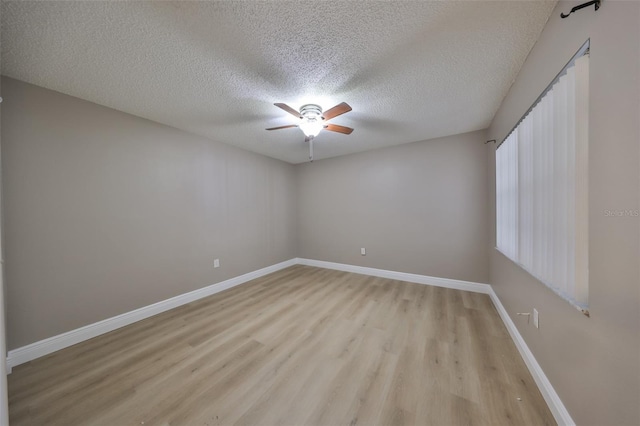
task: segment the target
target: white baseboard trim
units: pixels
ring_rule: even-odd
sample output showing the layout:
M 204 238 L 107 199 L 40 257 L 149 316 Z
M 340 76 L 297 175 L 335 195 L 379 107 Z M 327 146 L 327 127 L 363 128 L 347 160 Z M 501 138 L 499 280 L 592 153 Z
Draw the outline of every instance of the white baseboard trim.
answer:
M 493 289 L 491 288 L 489 294 L 493 303 L 530 372 L 552 413 L 558 425 L 575 426 L 575 423 L 564 405 L 524 340 Z
M 279 270 L 295 265 L 298 261 L 295 258 L 254 271 L 196 290 L 186 293 L 110 318 L 91 324 L 9 351 L 7 355 L 7 372 L 10 373 L 13 367 L 92 338 L 183 305 L 228 289 Z
M 491 286 L 487 284 L 429 276 L 379 269 L 345 264 L 323 261 L 301 258 L 297 258 L 298 264 L 361 274 L 397 280 L 440 287 L 443 287 L 485 294 L 490 294 L 491 290 Z

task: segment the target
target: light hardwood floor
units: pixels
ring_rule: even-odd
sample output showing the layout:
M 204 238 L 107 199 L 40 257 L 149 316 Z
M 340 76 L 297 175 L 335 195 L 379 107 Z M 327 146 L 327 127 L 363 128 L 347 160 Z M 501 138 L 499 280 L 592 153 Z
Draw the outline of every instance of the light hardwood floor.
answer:
M 295 266 L 82 343 L 15 368 L 9 379 L 10 420 L 12 425 L 207 425 L 230 424 L 292 425 L 379 425 L 556 424 L 491 302 L 485 295 L 303 266 Z

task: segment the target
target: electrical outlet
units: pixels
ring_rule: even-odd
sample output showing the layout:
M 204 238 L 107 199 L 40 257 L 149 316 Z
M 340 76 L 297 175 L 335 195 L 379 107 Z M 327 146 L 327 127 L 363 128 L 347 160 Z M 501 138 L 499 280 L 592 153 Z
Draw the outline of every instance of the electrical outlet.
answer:
M 361 248 L 361 255 L 365 256 L 366 254 L 366 250 L 363 246 L 363 248 Z
M 539 312 L 534 307 L 533 312 L 533 322 L 535 327 L 538 328 L 539 328 Z
M 218 259 L 214 259 L 214 268 L 216 268 L 220 267 L 220 260 Z

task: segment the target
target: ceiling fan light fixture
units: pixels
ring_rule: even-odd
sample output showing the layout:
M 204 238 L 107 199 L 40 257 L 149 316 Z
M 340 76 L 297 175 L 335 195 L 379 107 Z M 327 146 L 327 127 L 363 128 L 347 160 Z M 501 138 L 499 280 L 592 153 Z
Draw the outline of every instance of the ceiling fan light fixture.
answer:
M 313 137 L 317 136 L 324 127 L 323 123 L 313 118 L 311 119 L 303 119 L 303 122 L 299 126 L 300 128 L 307 137 L 313 136 Z
M 270 131 L 275 130 L 299 127 L 306 136 L 305 141 L 309 143 L 310 154 L 309 159 L 313 162 L 313 139 L 324 129 L 330 131 L 348 135 L 352 133 L 353 129 L 349 127 L 329 123 L 325 123 L 334 118 L 353 110 L 346 102 L 343 102 L 325 111 L 317 104 L 305 104 L 298 111 L 286 104 L 282 103 L 274 103 L 274 105 L 299 119 L 299 124 L 292 124 L 269 128 L 265 129 Z

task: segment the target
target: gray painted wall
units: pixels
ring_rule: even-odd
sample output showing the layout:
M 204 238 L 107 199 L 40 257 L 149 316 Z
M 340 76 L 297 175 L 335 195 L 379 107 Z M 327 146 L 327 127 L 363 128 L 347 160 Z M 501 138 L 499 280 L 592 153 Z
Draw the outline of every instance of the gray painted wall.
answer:
M 12 349 L 297 256 L 485 283 L 488 279 L 488 183 L 484 131 L 427 141 L 296 166 L 220 144 L 178 130 L 9 78 L 3 78 L 5 97 L 2 133 L 6 224 L 6 259 L 8 290 L 8 346 Z M 222 268 L 213 269 L 213 258 L 220 257 Z M 367 247 L 367 256 L 360 256 L 360 247 Z
M 178 130 L 19 81 L 3 78 L 2 155 L 5 216 L 6 270 L 8 297 L 8 345 L 11 349 L 295 257 L 295 166 L 199 137 Z M 213 269 L 213 258 L 221 258 L 221 268 Z
M 494 249 L 490 256 L 490 282 L 559 395 L 577 424 L 610 425 L 640 425 L 640 245 L 640 217 L 606 217 L 605 210 L 639 210 L 640 110 L 640 2 L 605 1 L 597 13 L 590 8 L 571 15 L 567 20 L 558 16 L 580 2 L 560 2 L 498 112 L 489 130 L 489 138 L 503 139 L 515 123 L 557 73 L 587 39 L 591 37 L 590 76 L 589 250 L 590 262 L 590 319 L 584 316 Z M 535 306 L 540 312 L 540 329 L 536 329 L 515 312 L 530 312 Z M 494 152 L 491 146 L 489 156 L 492 197 L 495 177 Z M 493 228 L 495 217 L 493 211 L 490 222 Z
M 297 166 L 298 192 L 298 253 L 300 257 L 448 278 L 480 282 L 488 282 L 488 191 L 485 140 L 485 131 L 475 132 L 345 156 Z M 366 256 L 360 256 L 360 247 L 367 248 Z
M 4 278 L 4 265 L 0 262 L 0 425 L 9 425 L 8 410 L 8 395 L 6 369 L 6 356 L 7 352 L 6 341 L 6 302 Z M 2 222 L 2 192 L 0 186 L 0 259 L 3 259 L 3 238 L 2 234 L 4 229 Z M 1 165 L 0 167 L 0 177 L 2 174 Z M 0 72 L 2 68 L 0 63 Z M 0 95 L 2 94 L 0 89 Z M 0 185 L 1 187 L 1 178 Z M 1 136 L 1 128 L 0 133 Z

